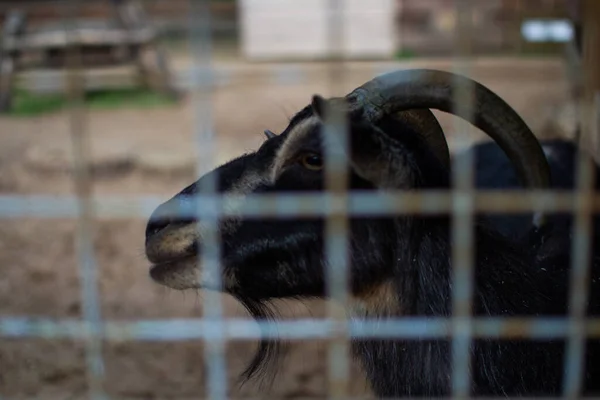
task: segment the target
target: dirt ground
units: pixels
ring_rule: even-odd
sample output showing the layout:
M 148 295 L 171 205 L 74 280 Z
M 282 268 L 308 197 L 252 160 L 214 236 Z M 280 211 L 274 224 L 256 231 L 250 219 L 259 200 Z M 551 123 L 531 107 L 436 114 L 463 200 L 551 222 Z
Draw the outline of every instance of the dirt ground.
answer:
M 189 95 L 180 105 L 149 110 L 128 109 L 86 112 L 84 125 L 91 138 L 93 158 L 100 164 L 116 160 L 137 160 L 98 176 L 93 181 L 94 194 L 158 195 L 166 200 L 194 180 L 193 128 L 198 111 Z M 3 220 L 0 226 L 0 316 L 26 316 L 56 318 L 77 318 L 81 316 L 80 284 L 77 266 L 76 240 L 76 220 L 32 219 Z M 106 319 L 125 320 L 163 318 L 196 317 L 202 315 L 200 294 L 169 291 L 152 283 L 148 277 L 148 265 L 143 256 L 144 219 L 97 220 L 94 229 L 102 317 Z M 263 140 L 262 131 L 267 128 L 277 132 L 284 128 L 289 117 L 307 103 L 313 93 L 333 94 L 327 83 L 327 70 L 308 65 L 312 72 L 304 82 L 278 84 L 259 79 L 236 80 L 233 85 L 218 88 L 214 94 L 212 116 L 219 144 L 218 162 L 254 148 Z M 169 343 L 104 342 L 105 388 L 108 396 L 153 399 L 199 398 L 204 396 L 205 382 L 202 341 Z M 75 194 L 71 175 L 65 170 L 70 160 L 69 115 L 68 111 L 32 118 L 0 118 L 0 194 Z M 78 342 L 0 338 L 0 397 L 9 399 L 36 398 L 68 399 L 85 396 L 87 388 L 84 345 Z M 562 60 L 492 60 L 480 60 L 470 74 L 494 90 L 516 109 L 539 136 L 548 136 L 548 124 L 553 124 L 568 94 Z M 240 389 L 233 384 L 257 344 L 249 341 L 229 343 L 227 365 L 232 397 L 248 396 L 270 398 L 324 397 L 327 392 L 327 364 L 325 343 L 316 341 L 294 342 L 290 348 L 278 378 L 268 391 L 251 384 Z M 358 63 L 350 67 L 338 95 L 373 77 L 374 64 Z M 323 303 L 313 302 L 302 305 L 290 301 L 282 309 L 287 317 L 320 315 Z M 356 395 L 370 393 L 358 365 L 353 365 L 352 393 Z M 423 66 L 450 69 L 451 63 L 418 61 L 411 64 L 386 64 L 386 68 Z M 224 296 L 228 316 L 246 317 L 245 311 L 231 298 Z M 451 138 L 454 118 L 437 113 Z M 484 135 L 476 131 L 472 140 L 485 139 Z

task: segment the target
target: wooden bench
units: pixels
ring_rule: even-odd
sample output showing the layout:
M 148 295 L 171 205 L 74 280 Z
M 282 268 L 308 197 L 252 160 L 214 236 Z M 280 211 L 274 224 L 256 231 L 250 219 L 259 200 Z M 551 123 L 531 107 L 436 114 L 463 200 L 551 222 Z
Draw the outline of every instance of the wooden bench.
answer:
M 157 31 L 147 23 L 139 2 L 134 0 L 109 0 L 114 6 L 115 18 L 100 21 L 77 19 L 71 22 L 52 22 L 30 29 L 27 25 L 27 14 L 19 9 L 10 10 L 5 17 L 0 50 L 0 112 L 10 111 L 13 96 L 16 76 L 17 72 L 36 68 L 65 69 L 69 67 L 69 53 L 74 47 L 78 48 L 80 56 L 78 65 L 85 69 L 132 64 L 136 65 L 142 84 L 175 99 L 179 97 L 172 84 L 166 57 L 157 43 Z

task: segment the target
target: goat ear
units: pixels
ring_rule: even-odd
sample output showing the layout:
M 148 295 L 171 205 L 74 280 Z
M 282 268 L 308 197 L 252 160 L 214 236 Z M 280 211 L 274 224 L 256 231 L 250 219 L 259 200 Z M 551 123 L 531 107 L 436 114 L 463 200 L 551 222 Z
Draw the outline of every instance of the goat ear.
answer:
M 379 136 L 374 135 L 375 132 L 359 129 L 352 129 L 351 138 L 350 163 L 355 173 L 370 182 L 376 187 L 383 189 L 398 189 L 412 186 L 413 179 L 407 166 L 407 162 L 406 157 L 403 151 L 397 147 L 395 143 L 383 135 Z
M 395 142 L 382 131 L 370 125 L 362 118 L 353 114 L 352 109 L 344 108 L 344 104 L 336 99 L 328 100 L 319 95 L 314 95 L 311 102 L 311 106 L 316 117 L 323 120 L 329 106 L 341 107 L 350 119 L 351 150 L 350 161 L 356 173 L 360 176 L 374 184 L 376 187 L 392 189 L 411 187 L 414 178 L 407 164 L 406 154 L 399 148 Z

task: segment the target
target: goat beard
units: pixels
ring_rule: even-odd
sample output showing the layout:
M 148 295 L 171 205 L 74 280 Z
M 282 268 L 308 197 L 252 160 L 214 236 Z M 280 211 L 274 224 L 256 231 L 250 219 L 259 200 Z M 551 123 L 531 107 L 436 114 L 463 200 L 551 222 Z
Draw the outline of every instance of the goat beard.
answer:
M 252 379 L 256 379 L 259 384 L 259 388 L 264 389 L 271 387 L 277 374 L 278 368 L 282 360 L 283 349 L 288 345 L 277 338 L 267 338 L 261 340 L 255 353 L 251 361 L 246 368 L 240 375 L 238 383 L 240 387 L 247 383 Z M 257 322 L 264 321 L 276 321 L 279 314 L 272 304 L 264 300 L 258 300 L 240 296 L 234 296 Z

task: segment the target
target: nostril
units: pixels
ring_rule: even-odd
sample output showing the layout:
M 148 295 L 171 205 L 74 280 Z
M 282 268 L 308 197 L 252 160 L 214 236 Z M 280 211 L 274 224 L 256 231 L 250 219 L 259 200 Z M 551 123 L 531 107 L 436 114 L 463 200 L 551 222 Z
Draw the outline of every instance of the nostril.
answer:
M 147 240 L 154 235 L 161 231 L 169 225 L 173 224 L 182 225 L 186 225 L 195 222 L 195 219 L 189 218 L 183 218 L 175 220 L 173 219 L 164 218 L 151 220 L 147 223 L 145 235 Z
M 178 213 L 183 211 L 187 211 L 189 205 L 186 196 L 179 195 L 161 205 L 151 215 L 147 224 L 145 233 L 146 243 L 151 238 L 169 226 L 174 225 L 186 225 L 194 222 L 196 218 L 183 217 L 172 213 Z
M 164 210 L 160 209 L 152 216 L 151 216 L 146 226 L 145 236 L 146 242 L 155 235 L 164 230 L 167 226 L 174 225 L 186 225 L 195 222 L 195 218 L 176 218 L 168 217 L 160 215 Z
M 163 219 L 158 219 L 150 220 L 147 225 L 145 235 L 147 240 L 151 237 L 159 232 L 171 223 L 171 219 L 161 218 Z

